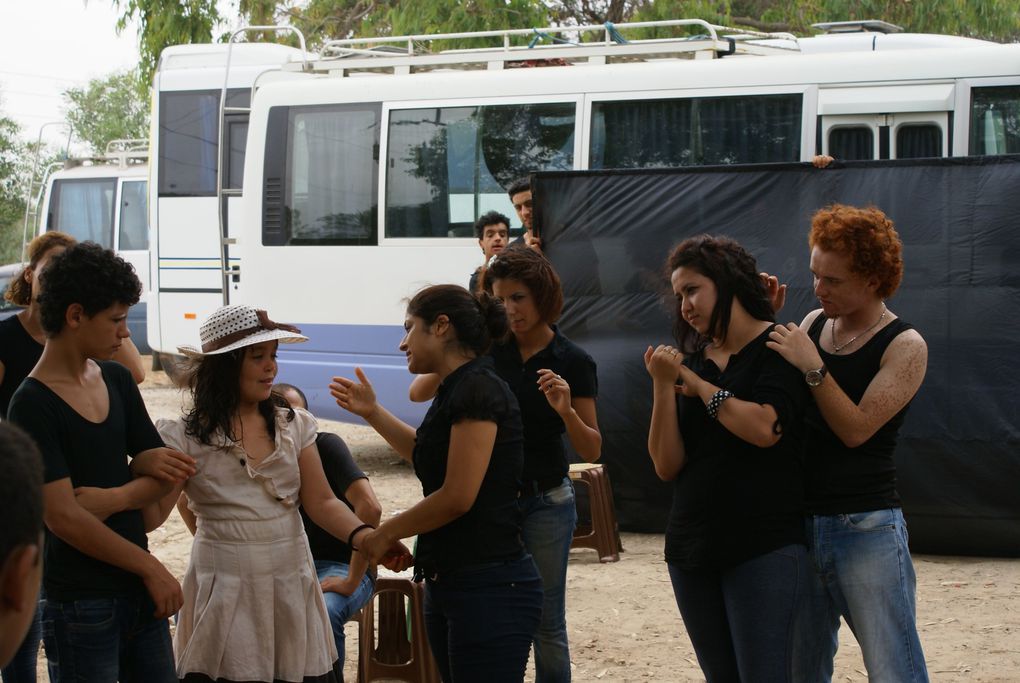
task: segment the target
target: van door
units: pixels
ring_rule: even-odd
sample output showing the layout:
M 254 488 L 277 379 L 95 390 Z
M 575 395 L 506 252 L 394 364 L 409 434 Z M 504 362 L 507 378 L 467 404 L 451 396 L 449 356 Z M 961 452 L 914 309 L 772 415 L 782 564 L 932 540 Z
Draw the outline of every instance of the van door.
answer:
M 133 340 L 142 353 L 148 353 L 146 322 L 148 293 L 150 288 L 149 269 L 149 239 L 147 203 L 147 180 L 121 180 L 116 221 L 115 248 L 120 257 L 132 264 L 142 285 L 141 300 L 130 310 L 128 321 Z

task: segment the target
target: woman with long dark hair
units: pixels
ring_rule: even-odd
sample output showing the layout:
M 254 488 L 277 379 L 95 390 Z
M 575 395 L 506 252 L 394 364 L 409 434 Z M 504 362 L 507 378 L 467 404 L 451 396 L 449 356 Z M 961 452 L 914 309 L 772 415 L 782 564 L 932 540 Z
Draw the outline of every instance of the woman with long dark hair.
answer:
M 494 339 L 506 334 L 507 322 L 502 304 L 482 292 L 477 299 L 461 286 L 445 285 L 424 288 L 409 301 L 404 325 L 406 334 L 400 345 L 412 373 L 432 373 L 441 381 L 437 395 L 417 431 L 378 405 L 372 386 L 360 368 L 356 368 L 357 380 L 339 377 L 329 386 L 340 407 L 364 418 L 403 458 L 413 463 L 425 498 L 406 511 L 387 520 L 361 542 L 363 550 L 374 560 L 397 539 L 418 535 L 415 563 L 416 575 L 425 579 L 425 619 L 429 642 L 444 682 L 518 682 L 523 680 L 531 642 L 539 621 L 542 602 L 541 582 L 533 562 L 520 541 L 521 526 L 517 501 L 523 456 L 520 411 L 515 396 L 495 372 L 492 359 L 484 355 Z
M 308 411 L 292 408 L 272 390 L 277 371 L 277 344 L 306 341 L 296 328 L 272 322 L 265 313 L 248 306 L 228 306 L 218 309 L 200 326 L 201 348 L 181 347 L 181 352 L 195 360 L 190 377 L 193 405 L 183 418 L 157 424 L 166 443 L 195 457 L 197 471 L 184 485 L 179 505 L 196 530 L 189 566 L 183 582 L 185 600 L 177 622 L 175 645 L 178 676 L 185 681 L 335 681 L 340 677 L 334 640 L 300 515 L 299 503 L 319 526 L 356 548 L 369 529 L 329 489 L 315 445 L 317 423 Z M 385 548 L 395 569 L 405 567 L 410 555 L 397 543 Z M 180 486 L 164 500 L 176 501 Z
M 673 505 L 666 532 L 665 556 L 679 610 L 707 681 L 791 681 L 797 609 L 808 584 L 803 517 L 802 425 L 808 390 L 800 373 L 765 345 L 775 324 L 772 304 L 753 257 L 736 242 L 723 237 L 700 236 L 685 240 L 672 251 L 666 265 L 676 302 L 675 346 L 648 347 L 644 361 L 653 381 L 653 409 L 647 445 L 659 478 L 674 483 Z

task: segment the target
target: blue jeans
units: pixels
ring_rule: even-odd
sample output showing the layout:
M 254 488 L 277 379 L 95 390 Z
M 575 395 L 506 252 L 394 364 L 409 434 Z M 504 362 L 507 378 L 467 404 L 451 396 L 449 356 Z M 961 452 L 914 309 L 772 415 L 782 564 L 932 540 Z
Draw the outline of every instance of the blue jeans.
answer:
M 375 583 L 372 577 L 366 572 L 355 591 L 349 596 L 327 591 L 323 593 L 327 611 L 334 637 L 339 659 L 339 669 L 343 668 L 345 657 L 345 636 L 344 625 L 365 605 L 372 595 Z M 315 567 L 320 583 L 328 577 L 347 578 L 351 567 L 347 564 L 337 562 L 314 560 Z
M 41 636 L 41 623 L 43 602 L 41 598 L 38 603 L 37 609 L 23 642 L 8 665 L 2 669 L 1 675 L 3 683 L 36 683 L 37 660 Z
M 677 605 L 701 667 L 708 683 L 773 682 L 807 681 L 794 677 L 794 651 L 796 646 L 798 619 L 808 584 L 810 570 L 805 546 L 795 544 L 764 554 L 725 570 L 697 572 L 683 570 L 673 564 L 668 567 Z
M 55 683 L 87 682 L 92 683 L 136 682 L 141 683 L 177 683 L 174 656 L 167 619 L 154 619 L 152 602 L 146 599 L 107 598 L 60 602 L 47 599 L 43 611 L 42 629 L 51 681 Z
M 567 477 L 560 484 L 537 495 L 522 495 L 519 504 L 522 514 L 522 537 L 527 550 L 532 556 L 541 578 L 544 594 L 541 623 L 535 636 L 535 659 L 536 683 L 565 683 L 571 681 L 570 658 L 565 613 L 566 576 L 569 551 L 577 521 L 573 487 Z
M 908 536 L 901 510 L 897 508 L 835 515 L 809 517 L 807 521 L 811 560 L 814 566 L 807 616 L 805 650 L 798 662 L 803 680 L 830 682 L 833 671 L 833 659 L 837 649 L 841 615 L 845 618 L 860 645 L 869 680 L 873 683 L 927 681 L 928 677 L 923 653 L 916 628 L 915 607 L 916 579 L 908 547 Z
M 444 683 L 519 683 L 523 680 L 533 636 L 541 619 L 542 601 L 541 579 L 530 556 L 525 555 L 522 559 L 504 563 L 465 569 L 426 580 L 424 614 L 429 643 Z

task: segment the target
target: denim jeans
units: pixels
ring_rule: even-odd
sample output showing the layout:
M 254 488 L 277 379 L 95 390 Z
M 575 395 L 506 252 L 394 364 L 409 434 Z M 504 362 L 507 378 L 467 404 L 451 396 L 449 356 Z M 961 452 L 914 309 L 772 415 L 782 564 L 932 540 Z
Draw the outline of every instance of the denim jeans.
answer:
M 146 599 L 106 598 L 61 602 L 47 599 L 44 607 L 42 628 L 51 682 L 56 683 L 86 682 L 91 683 L 177 683 L 174 656 L 167 619 L 154 619 L 152 602 Z
M 338 668 L 342 670 L 345 659 L 345 636 L 344 625 L 365 605 L 372 595 L 375 583 L 372 577 L 366 572 L 355 591 L 349 596 L 327 591 L 323 593 L 327 611 L 334 637 L 339 659 L 339 664 Z M 316 560 L 314 564 L 320 583 L 328 577 L 346 578 L 350 570 L 350 565 L 337 562 Z
M 24 640 L 12 659 L 6 667 L 0 673 L 3 683 L 36 683 L 37 660 L 41 636 L 41 624 L 43 601 L 40 597 L 35 615 L 27 632 Z
M 542 601 L 541 581 L 531 556 L 525 555 L 522 559 L 473 569 L 468 568 L 426 580 L 424 614 L 429 643 L 444 683 L 519 683 L 523 680 L 533 636 L 541 619 Z
M 567 477 L 560 485 L 536 495 L 522 495 L 519 504 L 522 514 L 522 535 L 525 546 L 533 558 L 541 578 L 544 593 L 541 623 L 535 637 L 535 659 L 536 683 L 568 683 L 571 679 L 570 658 L 565 613 L 566 572 L 570 547 L 577 520 L 573 487 Z
M 845 618 L 860 645 L 869 680 L 873 683 L 928 681 L 923 652 L 916 629 L 915 608 L 916 579 L 908 547 L 908 536 L 901 509 L 896 508 L 844 514 L 809 517 L 807 521 L 811 560 L 814 567 L 807 616 L 805 649 L 798 662 L 803 680 L 829 682 L 832 676 L 841 616 Z
M 795 678 L 793 661 L 800 613 L 808 584 L 810 570 L 805 547 L 796 543 L 762 555 L 722 571 L 688 572 L 674 565 L 668 567 L 677 605 L 701 667 L 708 683 L 737 683 L 744 681 L 768 683 L 807 680 Z

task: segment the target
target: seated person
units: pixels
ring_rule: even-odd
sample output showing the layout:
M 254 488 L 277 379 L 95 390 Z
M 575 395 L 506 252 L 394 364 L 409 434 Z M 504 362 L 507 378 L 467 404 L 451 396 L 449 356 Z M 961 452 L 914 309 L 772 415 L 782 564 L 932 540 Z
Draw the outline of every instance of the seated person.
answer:
M 368 571 L 367 559 L 360 553 L 353 553 L 350 547 L 315 524 L 302 509 L 301 514 L 318 577 L 322 588 L 341 666 L 344 661 L 345 634 L 344 626 L 367 602 L 373 593 L 375 580 L 374 571 Z M 336 496 L 350 507 L 359 518 L 367 523 L 378 526 L 381 516 L 381 507 L 366 476 L 356 464 L 346 444 L 338 435 L 321 431 L 317 436 L 316 443 L 328 483 Z M 277 383 L 272 390 L 285 398 L 292 407 L 307 409 L 307 399 L 299 389 L 291 384 Z

